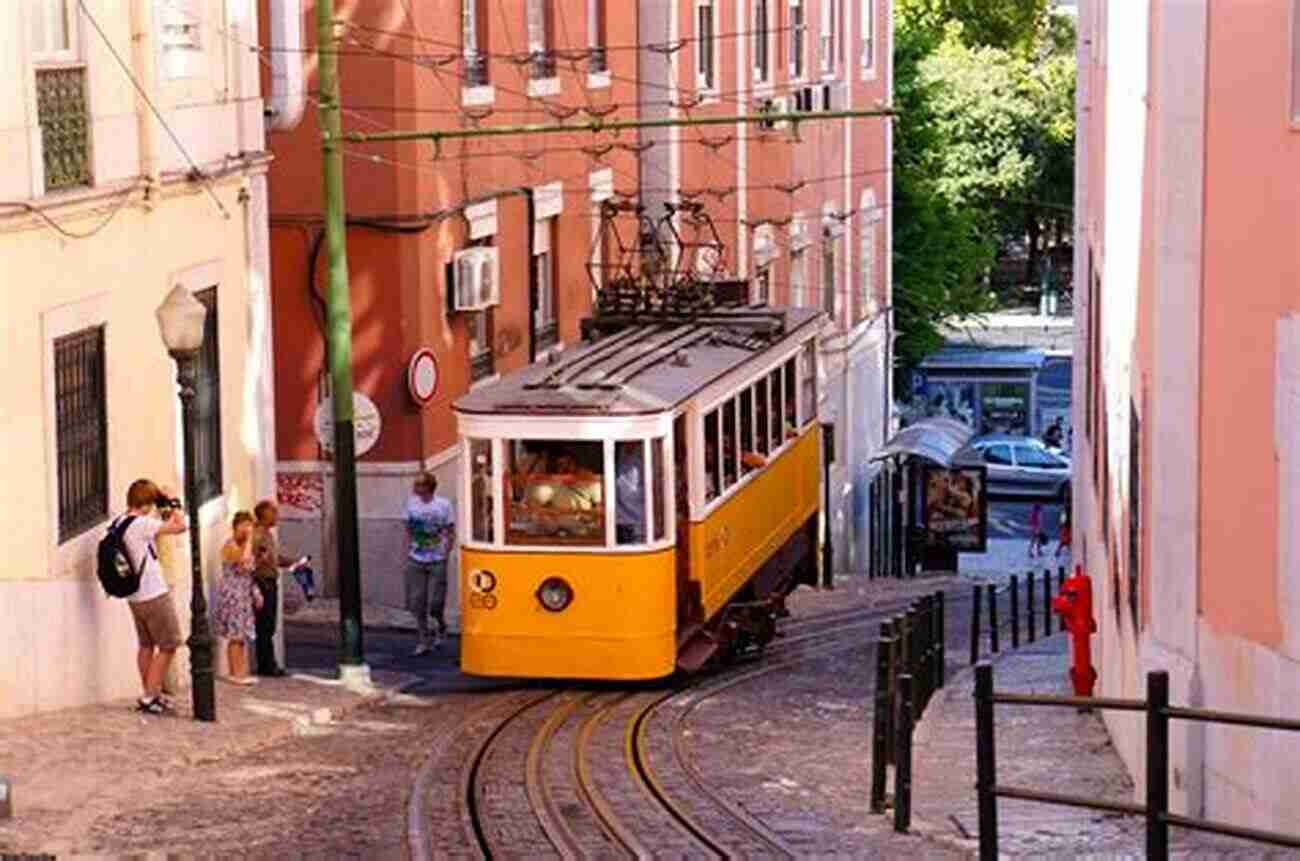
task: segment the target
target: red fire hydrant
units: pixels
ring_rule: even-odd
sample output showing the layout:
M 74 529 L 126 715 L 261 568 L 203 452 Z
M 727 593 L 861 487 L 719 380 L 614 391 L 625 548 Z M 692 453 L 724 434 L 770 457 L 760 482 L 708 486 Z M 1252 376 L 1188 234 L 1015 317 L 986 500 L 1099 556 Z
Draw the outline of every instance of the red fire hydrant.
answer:
M 1091 662 L 1090 649 L 1090 635 L 1098 629 L 1092 613 L 1092 590 L 1090 577 L 1083 573 L 1082 565 L 1076 565 L 1074 575 L 1064 581 L 1061 592 L 1053 601 L 1053 610 L 1062 617 L 1065 626 L 1073 638 L 1073 659 L 1070 674 L 1076 696 L 1092 696 L 1097 674 Z

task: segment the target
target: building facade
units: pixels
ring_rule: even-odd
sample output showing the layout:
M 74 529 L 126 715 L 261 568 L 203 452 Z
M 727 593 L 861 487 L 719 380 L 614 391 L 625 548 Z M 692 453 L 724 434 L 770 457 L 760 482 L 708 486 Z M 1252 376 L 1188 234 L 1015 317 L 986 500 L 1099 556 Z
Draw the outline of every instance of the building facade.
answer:
M 126 603 L 106 597 L 94 574 L 96 545 L 109 518 L 122 511 L 130 482 L 143 475 L 181 490 L 185 487 L 175 366 L 161 340 L 153 311 L 176 284 L 192 290 L 209 311 L 196 405 L 199 500 L 195 500 L 203 526 L 204 573 L 219 571 L 217 552 L 231 513 L 274 491 L 273 464 L 265 457 L 273 437 L 263 127 L 257 55 L 231 46 L 257 43 L 256 9 L 251 0 L 133 1 L 36 0 L 0 6 L 0 150 L 9 156 L 0 167 L 0 253 L 7 277 L 0 320 L 9 364 L 0 389 L 0 426 L 6 479 L 12 488 L 0 508 L 12 540 L 0 582 L 0 718 L 139 694 L 135 632 Z M 158 547 L 184 629 L 189 629 L 189 542 L 165 538 Z M 188 650 L 180 650 L 175 667 L 177 688 L 188 683 Z
M 614 241 L 601 228 L 601 205 L 618 195 L 635 198 L 640 178 L 634 135 L 509 134 L 441 143 L 348 144 L 345 150 L 347 241 L 353 316 L 353 364 L 361 437 L 358 466 L 362 587 L 365 600 L 402 607 L 406 539 L 402 511 L 416 473 L 429 469 L 439 478 L 439 493 L 458 501 L 456 427 L 450 404 L 463 393 L 575 343 Z M 498 2 L 458 2 L 336 5 L 344 131 L 477 128 L 637 118 L 637 19 L 611 0 L 519 2 L 524 15 L 507 15 Z M 325 270 L 318 103 L 305 97 L 276 116 L 268 144 L 277 157 L 270 174 L 276 377 L 278 484 L 286 545 L 322 559 L 326 594 L 335 588 L 331 469 L 316 419 L 329 390 L 323 326 Z M 315 3 L 304 0 L 294 20 L 266 33 L 272 48 L 267 80 L 299 81 L 291 90 L 315 92 Z M 430 354 L 436 364 L 436 384 L 428 399 L 414 397 L 409 381 L 413 360 L 427 364 Z M 454 584 L 447 602 L 450 625 L 457 627 L 458 597 Z M 291 4 L 262 2 L 264 11 Z
M 716 226 L 723 246 L 719 276 L 748 279 L 752 301 L 822 309 L 828 315 L 819 354 L 823 420 L 835 424 L 835 448 L 828 499 L 837 571 L 868 571 L 869 485 L 877 468 L 870 460 L 887 436 L 891 357 L 892 125 L 885 117 L 678 127 L 642 132 L 642 202 L 651 214 L 661 213 L 665 202 L 701 204 Z M 640 98 L 645 116 L 681 119 L 874 108 L 892 101 L 892 4 L 886 0 L 670 0 L 639 3 L 642 56 Z M 677 46 L 677 51 L 654 50 L 655 46 Z
M 1300 258 L 1297 251 L 1300 211 L 1292 177 L 1300 166 L 1300 11 L 1288 0 L 1237 3 L 1084 0 L 1080 4 L 1074 437 L 1076 550 L 1092 578 L 1098 630 L 1100 695 L 1143 696 L 1146 671 L 1168 669 L 1173 703 L 1289 717 L 1300 685 Z M 1173 721 L 1170 783 L 1175 810 L 1241 825 L 1295 832 L 1300 803 L 1287 782 L 1300 766 L 1300 750 L 1286 734 Z M 1143 726 L 1137 717 L 1105 713 L 1117 747 L 1141 786 L 1145 783 Z

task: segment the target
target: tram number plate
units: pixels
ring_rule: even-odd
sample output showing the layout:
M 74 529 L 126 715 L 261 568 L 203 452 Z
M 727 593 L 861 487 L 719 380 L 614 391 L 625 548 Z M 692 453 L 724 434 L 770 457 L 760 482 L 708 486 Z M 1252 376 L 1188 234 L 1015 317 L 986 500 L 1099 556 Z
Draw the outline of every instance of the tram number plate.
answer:
M 497 600 L 496 595 L 475 593 L 469 594 L 469 606 L 473 609 L 478 609 L 493 610 L 497 605 Z

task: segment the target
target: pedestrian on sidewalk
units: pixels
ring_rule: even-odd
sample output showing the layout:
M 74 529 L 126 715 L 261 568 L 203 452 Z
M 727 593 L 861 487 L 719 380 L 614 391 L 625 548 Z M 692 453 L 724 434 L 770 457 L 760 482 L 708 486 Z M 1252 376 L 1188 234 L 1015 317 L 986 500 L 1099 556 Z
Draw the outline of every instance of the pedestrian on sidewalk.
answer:
M 300 567 L 305 564 L 305 557 L 297 559 L 280 555 L 278 541 L 274 530 L 278 523 L 278 506 L 271 500 L 265 499 L 255 504 L 254 513 L 257 522 L 253 532 L 254 579 L 262 598 L 262 605 L 256 612 L 256 671 L 259 676 L 281 677 L 287 674 L 276 660 L 273 640 L 278 624 L 279 580 L 281 567 Z
M 180 628 L 169 587 L 163 578 L 154 540 L 159 536 L 184 533 L 188 528 L 181 504 L 151 480 L 142 478 L 131 483 L 126 496 L 127 512 L 109 525 L 113 530 L 124 517 L 134 517 L 123 533 L 122 544 L 131 564 L 140 575 L 139 587 L 135 593 L 127 597 L 138 639 L 137 664 L 144 693 L 137 702 L 138 711 L 156 715 L 171 711 L 173 707 L 162 695 L 162 684 L 176 652 L 182 642 Z
M 1029 525 L 1030 537 L 1028 551 L 1028 557 L 1041 556 L 1045 552 L 1046 536 L 1043 526 L 1043 512 L 1041 503 L 1034 502 L 1029 515 Z
M 228 681 L 242 685 L 253 684 L 258 680 L 250 675 L 248 643 L 256 637 L 256 612 L 264 605 L 262 594 L 255 584 L 253 576 L 256 565 L 254 557 L 252 536 L 255 522 L 252 514 L 241 510 L 233 518 L 231 536 L 222 547 L 221 554 L 223 576 L 218 586 L 214 601 L 213 624 L 216 635 L 227 639 Z
M 1060 514 L 1059 525 L 1058 545 L 1055 552 L 1055 557 L 1059 558 L 1063 551 L 1070 551 L 1072 544 L 1072 529 L 1070 519 L 1070 511 L 1068 506 L 1063 506 Z
M 413 492 L 405 506 L 405 521 L 409 540 L 405 582 L 406 609 L 414 616 L 419 639 L 412 655 L 419 656 L 430 652 L 429 621 L 433 622 L 433 645 L 440 643 L 445 635 L 444 607 L 447 589 L 447 571 L 448 559 L 454 539 L 454 513 L 450 500 L 436 495 L 437 481 L 433 474 L 423 471 L 413 482 Z

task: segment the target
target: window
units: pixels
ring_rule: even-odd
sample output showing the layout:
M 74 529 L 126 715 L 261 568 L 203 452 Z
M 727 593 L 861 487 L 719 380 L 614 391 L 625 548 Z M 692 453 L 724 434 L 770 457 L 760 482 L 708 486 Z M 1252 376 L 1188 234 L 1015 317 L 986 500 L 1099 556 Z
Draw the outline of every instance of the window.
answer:
M 720 449 L 719 416 L 718 409 L 706 414 L 703 425 L 704 439 L 703 447 L 705 466 L 705 501 L 710 501 L 718 497 L 721 485 L 720 464 L 718 453 Z
M 195 429 L 195 482 L 198 498 L 194 503 L 200 505 L 222 494 L 222 441 L 220 388 L 221 388 L 217 289 L 213 287 L 194 293 L 206 309 L 204 338 L 199 357 L 197 380 L 193 405 Z
M 1013 465 L 1010 445 L 999 444 L 990 446 L 983 451 L 985 463 L 997 465 Z
M 558 342 L 554 269 L 554 260 L 552 252 L 554 218 L 547 218 L 535 225 L 534 255 L 532 261 L 533 271 L 532 275 L 537 292 L 533 303 L 536 349 L 547 349 Z
M 28 0 L 29 48 L 33 58 L 39 61 L 57 61 L 70 59 L 75 47 L 76 33 L 74 10 L 76 5 L 68 0 Z
M 877 261 L 878 233 L 878 221 L 874 193 L 869 189 L 863 193 L 860 214 L 861 246 L 860 264 L 861 270 L 861 316 L 865 317 L 875 313 L 877 309 L 877 298 L 875 284 Z
M 875 5 L 874 0 L 862 0 L 861 17 L 861 65 L 864 78 L 866 77 L 866 73 L 874 69 L 875 51 Z
M 793 80 L 801 80 L 805 74 L 805 60 L 806 24 L 802 0 L 789 0 L 790 4 L 789 9 L 789 77 Z
M 836 68 L 835 57 L 838 22 L 837 7 L 839 0 L 823 0 L 819 46 L 821 70 L 824 76 L 834 74 Z
M 769 389 L 771 400 L 771 406 L 769 417 L 770 450 L 775 453 L 783 443 L 783 434 L 782 429 L 784 413 L 782 402 L 782 369 L 778 367 L 769 374 Z
M 589 42 L 590 53 L 588 60 L 588 73 L 598 74 L 608 71 L 607 52 L 607 0 L 588 0 Z
M 471 383 L 479 381 L 492 376 L 495 372 L 494 356 L 490 310 L 469 314 L 469 345 L 470 377 Z
M 535 80 L 555 78 L 556 70 L 552 38 L 554 29 L 553 14 L 553 0 L 527 0 L 527 23 L 530 78 Z
M 506 472 L 509 491 L 505 536 L 507 545 L 605 546 L 604 444 L 598 441 L 513 440 L 506 443 Z
M 821 276 L 823 296 L 822 303 L 822 308 L 834 321 L 836 314 L 836 295 L 837 291 L 836 280 L 837 267 L 836 242 L 835 238 L 828 236 L 824 240 L 822 246 L 822 272 Z
M 653 536 L 655 541 L 663 541 L 667 533 L 667 512 L 665 469 L 665 439 L 661 437 L 651 441 L 651 490 L 653 525 Z
M 696 88 L 705 91 L 717 91 L 717 85 L 715 55 L 715 29 L 713 0 L 696 0 L 696 52 Z
M 801 397 L 802 405 L 801 414 L 804 426 L 810 424 L 815 420 L 817 413 L 817 373 L 816 350 L 815 342 L 810 341 L 804 345 L 800 355 L 800 369 L 802 388 Z
M 754 385 L 755 423 L 756 451 L 759 455 L 766 456 L 770 454 L 774 447 L 769 444 L 769 433 L 770 421 L 769 416 L 770 398 L 767 377 L 763 377 Z
M 1048 452 L 1040 450 L 1032 446 L 1016 446 L 1014 452 L 1017 465 L 1038 468 L 1058 468 L 1064 465 L 1056 457 Z
M 787 440 L 795 438 L 800 425 L 797 396 L 796 395 L 797 377 L 796 360 L 792 358 L 785 363 L 783 371 L 783 411 L 785 430 Z
M 794 307 L 804 307 L 806 302 L 806 269 L 807 263 L 805 251 L 800 249 L 790 251 L 790 304 Z
M 472 87 L 484 86 L 489 83 L 488 31 L 490 17 L 487 6 L 488 0 L 462 0 L 462 44 L 464 85 Z
M 106 403 L 106 370 L 103 326 L 95 326 L 54 340 L 55 410 L 59 541 L 63 542 L 86 531 L 103 520 L 108 515 L 108 461 Z
M 771 80 L 769 16 L 768 0 L 753 0 L 753 48 L 754 78 L 756 82 L 767 82 Z
M 475 541 L 492 543 L 495 539 L 494 491 L 497 485 L 494 479 L 492 444 L 490 440 L 470 439 L 469 449 L 471 484 L 471 538 Z
M 769 265 L 765 265 L 757 269 L 753 282 L 751 300 L 752 304 L 769 305 L 771 292 L 771 271 Z
M 740 466 L 742 476 L 751 472 L 760 464 L 756 460 L 754 424 L 755 420 L 754 407 L 754 397 L 752 389 L 747 388 L 739 395 L 739 418 Z
M 737 406 L 736 399 L 733 398 L 722 405 L 722 444 L 721 453 L 723 481 L 724 491 L 737 483 L 738 477 L 738 465 L 739 451 L 736 412 Z
M 619 545 L 646 544 L 648 508 L 646 497 L 646 470 L 645 445 L 643 441 L 620 441 L 615 444 L 615 524 L 616 540 Z

